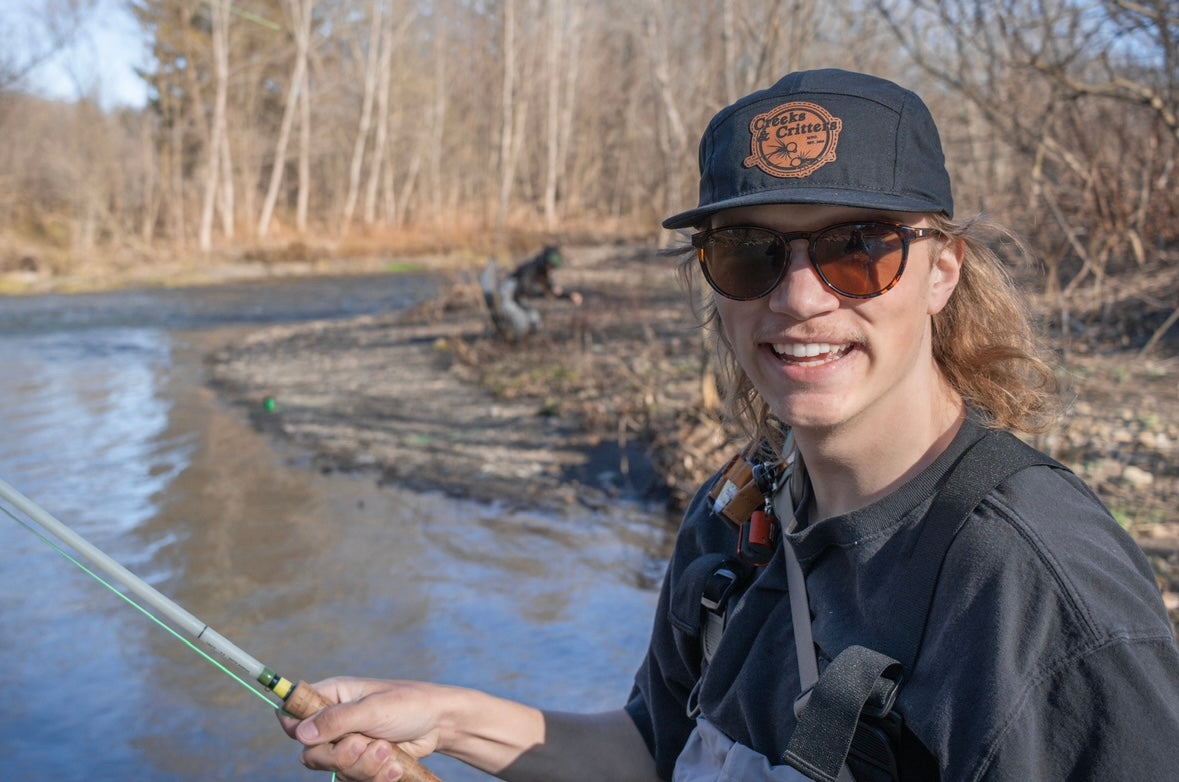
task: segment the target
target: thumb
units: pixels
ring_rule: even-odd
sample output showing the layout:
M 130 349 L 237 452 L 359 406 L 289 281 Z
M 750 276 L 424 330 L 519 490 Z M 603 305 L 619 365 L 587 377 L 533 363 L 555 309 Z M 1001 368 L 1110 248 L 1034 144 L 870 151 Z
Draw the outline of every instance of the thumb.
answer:
M 295 731 L 295 738 L 306 746 L 313 746 L 331 739 L 320 740 L 321 734 L 319 726 L 316 723 L 314 716 L 305 720 L 298 724 Z
M 309 746 L 334 740 L 347 733 L 356 731 L 340 729 L 341 717 L 338 712 L 349 702 L 364 696 L 366 689 L 365 682 L 345 677 L 338 677 L 311 684 L 305 685 L 308 689 L 308 701 L 295 716 L 306 717 L 294 726 L 294 730 L 287 729 L 297 740 Z
M 349 677 L 336 677 L 315 683 L 312 687 L 326 706 L 299 723 L 295 730 L 295 738 L 307 746 L 333 742 L 348 734 L 356 733 L 380 738 L 384 728 L 382 716 L 385 709 L 381 706 L 380 699 L 371 697 L 389 690 L 390 682 Z
M 295 738 L 308 747 L 336 741 L 346 735 L 354 733 L 365 733 L 366 720 L 357 702 L 332 705 L 325 708 L 299 723 L 295 731 Z

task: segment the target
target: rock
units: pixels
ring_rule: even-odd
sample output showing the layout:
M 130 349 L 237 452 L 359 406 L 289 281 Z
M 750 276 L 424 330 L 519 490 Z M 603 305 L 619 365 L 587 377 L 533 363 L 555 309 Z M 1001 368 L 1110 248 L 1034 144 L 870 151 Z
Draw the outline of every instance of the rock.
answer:
M 1154 481 L 1154 474 L 1133 465 L 1129 465 L 1124 468 L 1121 477 L 1123 481 L 1136 489 L 1145 489 L 1153 485 Z
M 1089 465 L 1086 471 L 1090 481 L 1095 482 L 1101 482 L 1109 478 L 1123 473 L 1123 468 L 1121 464 L 1115 460 L 1110 458 L 1102 458 L 1095 461 Z

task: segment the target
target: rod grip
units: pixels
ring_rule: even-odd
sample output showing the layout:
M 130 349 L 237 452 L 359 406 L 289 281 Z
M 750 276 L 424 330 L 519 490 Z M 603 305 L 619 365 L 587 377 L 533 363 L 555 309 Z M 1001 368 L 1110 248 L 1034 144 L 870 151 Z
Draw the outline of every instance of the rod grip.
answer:
M 284 702 L 284 709 L 290 714 L 302 720 L 330 705 L 313 687 L 305 682 L 300 681 Z M 422 765 L 420 761 L 407 753 L 394 743 L 393 750 L 397 761 L 403 769 L 402 782 L 441 782 L 440 778 Z

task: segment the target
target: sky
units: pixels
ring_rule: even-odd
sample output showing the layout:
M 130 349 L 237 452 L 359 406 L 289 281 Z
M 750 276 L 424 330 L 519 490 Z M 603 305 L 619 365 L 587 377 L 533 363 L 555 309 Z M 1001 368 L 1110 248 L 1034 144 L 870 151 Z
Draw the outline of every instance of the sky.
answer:
M 81 28 L 68 47 L 37 67 L 20 86 L 25 91 L 55 100 L 73 101 L 85 95 L 92 95 L 105 110 L 125 106 L 142 107 L 147 99 L 146 86 L 133 70 L 147 62 L 147 49 L 142 31 L 126 6 L 126 0 L 97 0 L 93 9 L 84 16 Z M 18 46 L 31 40 L 30 21 L 43 6 L 44 0 L 0 0 L 0 29 L 5 31 L 4 41 L 14 41 Z

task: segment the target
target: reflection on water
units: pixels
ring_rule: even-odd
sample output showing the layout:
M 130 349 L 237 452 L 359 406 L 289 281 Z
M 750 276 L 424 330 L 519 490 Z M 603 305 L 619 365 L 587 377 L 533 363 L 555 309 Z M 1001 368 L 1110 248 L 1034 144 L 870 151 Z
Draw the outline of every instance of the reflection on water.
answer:
M 301 317 L 291 301 L 315 302 L 310 316 L 323 317 L 319 297 L 299 282 L 297 291 L 260 287 L 254 296 L 284 302 L 278 311 L 234 297 L 190 305 L 179 321 L 173 317 L 174 293 L 134 295 L 87 298 L 71 315 L 54 320 L 45 300 L 0 301 L 0 476 L 249 652 L 289 676 L 313 680 L 337 673 L 424 678 L 479 687 L 554 708 L 594 709 L 620 706 L 642 654 L 669 539 L 665 523 L 631 508 L 570 520 L 379 487 L 371 478 L 325 475 L 303 469 L 300 456 L 263 439 L 203 385 L 202 358 L 244 328 L 232 318 L 233 306 L 274 321 Z M 4 516 L 0 519 L 0 687 L 10 695 L 0 713 L 0 765 L 4 778 L 91 779 L 313 779 L 263 704 Z M 345 313 L 421 293 L 346 292 L 346 284 L 333 282 Z M 449 782 L 487 778 L 450 760 L 429 762 Z

